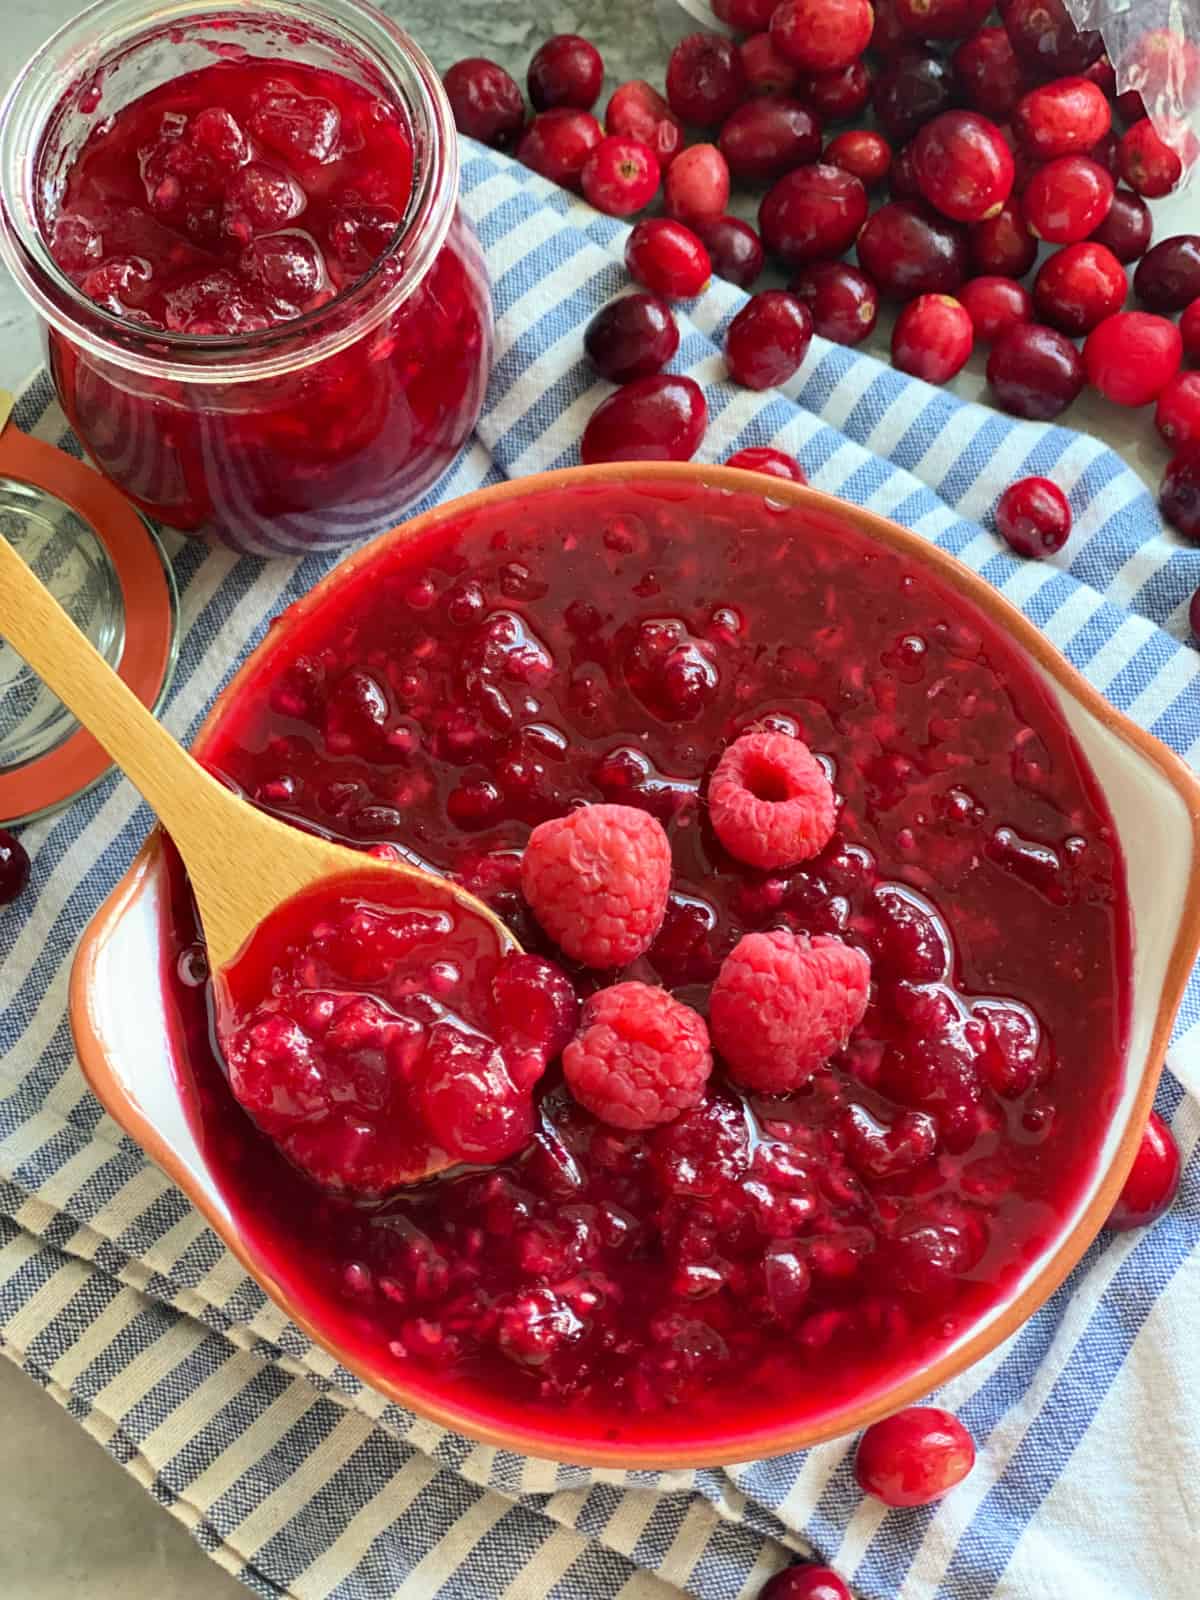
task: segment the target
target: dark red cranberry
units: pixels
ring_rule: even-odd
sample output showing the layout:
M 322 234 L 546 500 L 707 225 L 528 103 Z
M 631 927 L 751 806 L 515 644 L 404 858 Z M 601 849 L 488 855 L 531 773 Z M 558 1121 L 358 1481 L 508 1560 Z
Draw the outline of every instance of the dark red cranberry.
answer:
M 892 0 L 875 0 L 875 20 L 869 50 L 885 60 L 893 56 L 898 50 L 911 44 L 911 37 L 903 25 Z
M 948 63 L 930 50 L 905 50 L 876 77 L 872 96 L 874 109 L 880 125 L 893 144 L 907 143 L 926 124 L 952 107 L 955 94 L 953 73 Z
M 889 192 L 892 200 L 924 202 L 916 176 L 913 144 L 911 141 L 895 154 L 889 172 Z
M 975 1447 L 969 1433 L 951 1413 L 936 1407 L 911 1407 L 872 1425 L 862 1436 L 855 1456 L 855 1475 L 862 1490 L 891 1506 L 918 1507 L 940 1499 L 967 1476 L 975 1462 Z
M 1191 598 L 1188 609 L 1189 627 L 1195 642 L 1200 642 L 1200 588 L 1196 589 Z
M 1065 543 L 1072 527 L 1072 515 L 1067 499 L 1054 483 L 1043 477 L 1032 476 L 1019 480 L 1008 487 L 1000 498 L 996 513 L 996 529 L 1015 552 L 1025 557 L 1038 558 L 1057 552 Z
M 790 1567 L 774 1575 L 759 1592 L 757 1600 L 853 1600 L 850 1590 L 833 1569 L 827 1566 L 806 1563 Z
M 850 121 L 861 113 L 872 98 L 873 78 L 869 69 L 861 59 L 835 72 L 808 73 L 801 76 L 795 90 L 797 97 L 810 106 L 824 124 Z
M 848 66 L 864 53 L 871 39 L 874 17 L 870 0 L 782 0 L 771 15 L 770 30 L 779 50 L 809 73 L 833 72 Z
M 941 213 L 959 222 L 977 222 L 996 214 L 1006 202 L 1013 187 L 1015 169 L 1012 154 L 998 126 L 974 111 L 947 111 L 922 128 L 913 142 L 914 172 L 923 196 Z
M 921 40 L 936 41 L 963 39 L 981 25 L 993 8 L 989 0 L 945 0 L 892 0 L 897 19 L 908 35 Z
M 508 149 L 515 143 L 524 126 L 526 117 L 525 103 L 519 85 L 503 67 L 485 58 L 470 58 L 454 64 L 446 73 L 443 80 L 458 131 L 493 148 Z
M 607 214 L 620 217 L 630 216 L 649 205 L 659 191 L 661 171 L 657 158 L 649 146 L 635 139 L 606 135 L 588 158 L 581 175 L 581 186 L 585 197 L 592 206 Z
M 877 210 L 862 229 L 857 239 L 858 260 L 884 296 L 904 301 L 925 293 L 955 294 L 966 277 L 967 255 L 965 232 L 957 225 L 920 206 L 893 201 Z
M 605 118 L 605 129 L 608 134 L 638 139 L 652 149 L 664 170 L 682 149 L 685 141 L 683 125 L 664 98 L 645 80 L 632 80 L 618 87 L 609 100 Z
M 699 447 L 707 422 L 707 408 L 703 392 L 693 380 L 681 376 L 661 375 L 637 379 L 617 391 L 601 403 L 588 422 L 582 439 L 582 458 L 585 464 L 619 461 L 678 461 L 691 459 Z
M 1052 243 L 1066 244 L 1086 239 L 1103 221 L 1111 206 L 1115 187 L 1113 179 L 1105 169 L 1088 157 L 1064 156 L 1047 163 L 1036 171 L 1022 195 L 1021 206 L 1026 225 L 1034 235 Z
M 1116 100 L 1116 69 L 1107 54 L 1102 54 L 1082 75 L 1085 79 L 1099 88 L 1109 101 Z
M 1086 374 L 1079 351 L 1067 338 L 1055 330 L 1035 323 L 1012 327 L 998 339 L 992 349 L 987 366 L 987 378 L 995 397 L 1006 411 L 1029 420 L 1047 421 L 1057 416 L 1075 400 L 1084 385 Z
M 1001 17 L 1018 56 L 1045 77 L 1082 73 L 1104 53 L 1104 42 L 1098 30 L 1079 31 L 1062 0 L 999 0 Z
M 745 98 L 746 87 L 740 54 L 735 44 L 727 38 L 707 33 L 694 33 L 681 40 L 671 53 L 666 76 L 666 93 L 672 110 L 686 123 L 702 128 L 722 124 Z
M 762 242 L 754 228 L 737 217 L 727 216 L 696 224 L 696 232 L 708 251 L 715 274 L 744 288 L 750 288 L 757 280 L 764 266 L 765 254 Z
M 1166 385 L 1159 397 L 1156 408 L 1155 423 L 1159 433 L 1166 444 L 1176 451 L 1200 446 L 1200 372 L 1179 373 Z
M 959 292 L 959 298 L 971 317 L 977 343 L 990 345 L 1011 327 L 1033 321 L 1033 298 L 1029 291 L 1014 279 L 995 275 L 985 275 L 968 280 Z
M 1010 200 L 997 215 L 971 226 L 968 235 L 968 244 L 971 266 L 976 273 L 1021 278 L 1030 270 L 1037 258 L 1039 244 L 1025 225 L 1019 203 Z
M 516 156 L 522 163 L 549 180 L 578 191 L 583 169 L 590 155 L 604 137 L 600 124 L 590 113 L 565 109 L 542 112 L 534 118 L 517 145 Z
M 1128 265 L 1144 254 L 1152 237 L 1153 223 L 1150 211 L 1144 200 L 1128 189 L 1119 188 L 1115 190 L 1109 213 L 1091 236 L 1093 241 L 1105 245 L 1123 265 Z
M 1117 113 L 1126 125 L 1131 125 L 1144 119 L 1147 115 L 1147 109 L 1140 90 L 1131 89 L 1120 92 L 1116 97 L 1115 102 Z
M 806 305 L 796 296 L 786 291 L 769 290 L 754 295 L 733 320 L 726 336 L 725 357 L 731 376 L 744 387 L 760 390 L 779 385 L 791 378 L 803 362 L 813 336 L 813 319 Z
M 767 28 L 778 0 L 712 0 L 712 10 L 716 17 L 739 32 L 754 33 Z
M 970 107 L 1002 123 L 1008 119 L 1026 87 L 1025 72 L 1013 49 L 1006 30 L 1001 26 L 983 28 L 957 47 L 953 56 L 953 68 L 961 96 Z
M 629 294 L 611 302 L 596 313 L 589 324 L 584 337 L 585 352 L 600 375 L 618 384 L 660 372 L 679 347 L 679 331 L 669 307 L 654 294 L 642 291 Z
M 1182 311 L 1200 295 L 1200 234 L 1183 234 L 1165 239 L 1148 251 L 1139 264 L 1134 277 L 1134 291 L 1137 298 L 1152 311 L 1167 313 Z
M 756 96 L 782 95 L 789 96 L 796 92 L 801 75 L 798 67 L 781 53 L 768 32 L 764 31 L 755 34 L 741 42 L 740 49 L 743 71 L 749 93 Z
M 1109 316 L 1090 333 L 1084 347 L 1083 358 L 1087 378 L 1093 387 L 1117 404 L 1139 407 L 1154 401 L 1179 369 L 1182 359 L 1182 338 L 1177 327 L 1166 318 L 1145 312 L 1129 311 Z
M 1181 1161 L 1178 1147 L 1169 1128 L 1157 1112 L 1151 1111 L 1132 1168 L 1106 1224 L 1107 1228 L 1123 1231 L 1152 1224 L 1169 1209 L 1178 1191 L 1181 1174 Z
M 957 299 L 947 295 L 927 294 L 919 296 L 904 307 L 896 320 L 891 341 L 892 362 L 897 369 L 933 384 L 946 383 L 960 371 L 970 355 L 974 340 L 972 320 L 964 307 Z
M 808 480 L 803 468 L 793 456 L 772 447 L 748 447 L 729 457 L 726 462 L 728 466 L 755 472 L 782 480 L 805 485 Z
M 1180 319 L 1179 326 L 1186 358 L 1191 361 L 1200 361 L 1200 298 L 1196 298 L 1184 311 Z
M 630 233 L 625 250 L 626 267 L 632 277 L 658 295 L 668 299 L 689 299 L 701 294 L 712 276 L 712 264 L 707 250 L 697 234 L 680 222 L 663 218 L 650 218 L 637 223 Z
M 836 136 L 826 147 L 823 158 L 825 162 L 840 167 L 856 176 L 868 189 L 880 183 L 888 176 L 892 160 L 892 150 L 887 140 L 879 133 L 866 129 L 852 129 Z
M 1146 118 L 1127 129 L 1118 146 L 1118 163 L 1121 175 L 1126 184 L 1137 193 L 1147 198 L 1160 198 L 1170 193 L 1180 181 L 1184 165 L 1178 153 L 1161 139 L 1150 120 Z
M 666 210 L 670 216 L 686 223 L 715 219 L 727 211 L 730 191 L 730 173 L 724 157 L 715 145 L 697 144 L 687 148 L 672 162 L 666 174 L 665 191 Z
M 1111 251 L 1092 240 L 1064 246 L 1045 261 L 1035 280 L 1034 299 L 1040 319 L 1060 331 L 1072 336 L 1083 336 L 1123 306 L 1128 288 L 1124 267 Z
M 1179 453 L 1169 464 L 1161 481 L 1159 503 L 1165 517 L 1172 527 L 1189 539 L 1200 541 L 1200 450 L 1193 448 Z
M 1102 91 L 1083 77 L 1076 76 L 1059 79 L 1032 89 L 1017 103 L 1012 118 L 1013 128 L 1022 145 L 1032 156 L 1045 161 L 1071 154 L 1086 154 L 1105 137 L 1111 126 L 1111 110 Z
M 824 338 L 848 346 L 860 344 L 874 329 L 878 318 L 879 299 L 876 287 L 862 270 L 841 261 L 816 264 L 808 268 L 792 283 L 791 288 L 808 306 L 812 314 L 815 332 Z
M 596 47 L 583 37 L 573 34 L 560 34 L 548 38 L 533 56 L 527 75 L 528 96 L 537 112 L 560 107 L 590 111 L 599 97 L 604 77 L 603 59 Z
M 0 905 L 10 904 L 23 892 L 29 880 L 31 863 L 26 850 L 14 834 L 7 830 L 0 829 Z
M 1120 178 L 1119 159 L 1119 138 L 1115 131 L 1110 129 L 1087 153 L 1091 159 L 1106 170 L 1116 183 Z
M 763 199 L 759 209 L 759 227 L 767 251 L 793 267 L 842 255 L 854 240 L 867 217 L 868 203 L 865 188 L 856 177 L 831 165 L 818 163 L 796 169 L 778 181 Z
M 750 99 L 734 111 L 722 125 L 718 145 L 734 177 L 753 182 L 770 182 L 796 167 L 816 160 L 821 151 L 821 130 L 813 114 L 797 101 L 780 97 Z

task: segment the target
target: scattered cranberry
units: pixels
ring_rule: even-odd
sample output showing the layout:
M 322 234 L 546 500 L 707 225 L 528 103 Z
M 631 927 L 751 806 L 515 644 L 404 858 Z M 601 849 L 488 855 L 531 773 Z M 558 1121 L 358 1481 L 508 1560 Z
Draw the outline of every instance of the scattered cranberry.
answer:
M 876 116 L 884 132 L 894 145 L 904 143 L 915 136 L 921 128 L 951 107 L 955 96 L 953 73 L 948 63 L 931 51 L 909 49 L 903 52 L 875 80 L 872 98 Z
M 759 208 L 759 229 L 767 250 L 792 267 L 839 256 L 852 244 L 868 215 L 867 191 L 856 177 L 834 166 L 818 163 L 797 168 L 778 181 L 766 195 Z
M 637 460 L 691 460 L 699 446 L 707 423 L 707 408 L 702 389 L 689 377 L 662 375 L 636 379 L 604 400 L 589 420 L 582 439 L 582 458 L 585 464 Z
M 652 148 L 664 171 L 684 146 L 684 130 L 682 124 L 665 99 L 645 80 L 632 80 L 618 87 L 611 97 L 605 114 L 605 129 L 608 134 L 636 139 Z
M 1179 154 L 1161 139 L 1150 120 L 1146 118 L 1130 127 L 1122 137 L 1118 150 L 1118 162 L 1121 175 L 1127 185 L 1137 193 L 1147 198 L 1160 198 L 1170 193 L 1181 180 L 1183 165 Z
M 892 161 L 892 147 L 881 134 L 869 129 L 853 129 L 838 135 L 827 145 L 823 158 L 825 162 L 839 167 L 855 176 L 869 189 L 887 178 Z
M 1118 157 L 1119 139 L 1115 131 L 1110 129 L 1087 153 L 1091 159 L 1104 168 L 1116 182 L 1120 177 L 1120 173 Z
M 1114 254 L 1104 246 L 1093 241 L 1085 241 L 1063 247 L 1045 261 L 1035 280 L 1034 298 L 1040 320 L 1073 337 L 1087 334 L 1107 317 L 1120 310 L 1126 300 L 1127 284 L 1124 268 Z
M 1014 51 L 1006 30 L 1002 27 L 985 27 L 958 46 L 953 56 L 953 67 L 962 95 L 972 108 L 998 121 L 1007 121 L 1026 87 L 1025 72 Z
M 932 384 L 946 383 L 959 372 L 970 356 L 974 339 L 972 319 L 960 301 L 947 295 L 929 294 L 919 296 L 904 307 L 894 325 L 891 346 L 893 364 L 900 370 Z
M 767 28 L 778 0 L 712 0 L 712 9 L 715 16 L 739 32 L 753 33 Z
M 968 280 L 959 292 L 959 298 L 971 317 L 977 342 L 990 345 L 1011 327 L 1033 321 L 1033 298 L 1027 289 L 1012 278 L 995 275 L 985 275 Z
M 1182 338 L 1177 327 L 1167 319 L 1150 313 L 1131 311 L 1109 316 L 1090 333 L 1084 347 L 1083 358 L 1087 377 L 1092 386 L 1115 403 L 1132 407 L 1143 406 L 1155 400 L 1178 370 L 1182 360 Z
M 811 107 L 823 123 L 838 123 L 851 120 L 866 108 L 872 98 L 872 75 L 860 59 L 837 71 L 801 74 L 795 92 L 798 98 Z
M 983 0 L 892 0 L 896 16 L 907 35 L 924 40 L 947 40 L 962 39 L 980 25 L 993 8 Z
M 1055 484 L 1046 478 L 1033 476 L 1014 482 L 1001 496 L 996 513 L 997 530 L 1016 553 L 1025 557 L 1038 558 L 1057 552 L 1066 542 L 1072 526 L 1072 516 L 1068 501 Z
M 1200 361 L 1200 296 L 1184 310 L 1180 320 L 1179 326 L 1186 358 L 1192 361 Z
M 1071 154 L 1086 154 L 1104 138 L 1111 126 L 1111 110 L 1101 89 L 1082 77 L 1067 77 L 1034 88 L 1021 99 L 1013 113 L 1013 128 L 1022 145 L 1032 156 L 1045 161 Z
M 1099 88 L 1108 100 L 1113 101 L 1117 98 L 1116 87 L 1116 69 L 1107 54 L 1101 54 L 1082 75 L 1085 79 Z
M 807 476 L 802 466 L 793 456 L 772 447 L 748 447 L 729 457 L 725 465 L 758 473 L 782 480 L 803 485 L 807 483 Z
M 603 82 L 604 66 L 600 53 L 588 40 L 576 34 L 559 34 L 546 40 L 532 58 L 527 77 L 529 97 L 536 111 L 543 111 L 560 107 L 590 111 L 598 99 Z
M 1181 1176 L 1181 1161 L 1178 1147 L 1168 1126 L 1157 1112 L 1151 1111 L 1130 1173 L 1106 1222 L 1107 1228 L 1123 1231 L 1149 1225 L 1157 1220 L 1169 1209 L 1177 1194 Z
M 1152 311 L 1163 313 L 1180 312 L 1200 296 L 1200 234 L 1185 234 L 1167 238 L 1148 251 L 1139 264 L 1134 277 L 1134 291 L 1137 298 Z
M 994 216 L 971 226 L 968 237 L 971 266 L 979 274 L 1022 278 L 1035 263 L 1038 253 L 1038 243 L 1026 226 L 1018 203 L 1011 200 Z
M 709 144 L 698 144 L 685 149 L 671 164 L 667 171 L 665 187 L 666 208 L 670 216 L 687 223 L 716 219 L 727 211 L 730 191 L 730 173 L 724 157 L 716 146 Z
M 733 111 L 723 125 L 717 142 L 734 177 L 753 182 L 770 182 L 796 167 L 816 160 L 821 150 L 821 132 L 816 119 L 808 109 L 797 101 L 780 97 L 750 99 Z
M 1098 30 L 1079 31 L 1062 0 L 1001 0 L 999 7 L 1001 17 L 1017 55 L 1044 76 L 1051 77 L 1083 72 L 1104 53 L 1104 42 Z
M 877 210 L 858 234 L 857 247 L 860 264 L 885 296 L 903 301 L 925 293 L 955 294 L 967 276 L 967 247 L 962 228 L 920 206 L 893 201 Z
M 889 194 L 892 199 L 924 203 L 916 176 L 912 141 L 895 154 L 889 170 Z
M 1200 587 L 1193 594 L 1189 603 L 1188 615 L 1189 619 L 1189 626 L 1194 640 L 1200 643 Z
M 1179 373 L 1165 386 L 1158 399 L 1155 417 L 1156 426 L 1164 441 L 1176 451 L 1200 445 L 1200 372 Z
M 1160 486 L 1160 506 L 1168 522 L 1179 532 L 1189 539 L 1200 541 L 1200 450 L 1193 448 L 1182 452 L 1169 463 Z
M 1055 330 L 1035 322 L 1012 327 L 995 342 L 987 364 L 988 382 L 1001 406 L 1010 413 L 1029 420 L 1047 421 L 1057 416 L 1075 400 L 1084 385 L 1086 375 L 1080 352 L 1065 336 Z
M 813 265 L 800 274 L 790 287 L 807 305 L 812 313 L 815 332 L 824 338 L 848 346 L 860 344 L 874 329 L 878 318 L 879 298 L 874 283 L 862 270 L 844 262 L 828 262 Z
M 819 73 L 832 72 L 847 67 L 863 54 L 871 40 L 874 18 L 870 0 L 783 0 L 771 15 L 770 31 L 780 50 L 807 72 Z
M 0 905 L 10 904 L 23 892 L 29 880 L 31 864 L 26 850 L 14 834 L 7 830 L 0 829 Z
M 616 299 L 598 311 L 589 324 L 584 337 L 585 350 L 592 364 L 602 377 L 617 384 L 659 373 L 676 352 L 679 344 L 679 331 L 669 307 L 653 293 L 639 291 Z
M 769 290 L 754 295 L 733 320 L 726 335 L 725 356 L 731 376 L 744 387 L 760 390 L 782 384 L 792 377 L 803 362 L 813 336 L 813 319 L 806 305 L 795 295 L 783 290 Z
M 1012 191 L 1015 169 L 1012 154 L 998 126 L 976 112 L 948 110 L 921 129 L 913 143 L 914 172 L 923 196 L 943 214 L 958 222 L 978 222 L 999 212 Z
M 1136 89 L 1129 89 L 1118 94 L 1115 99 L 1116 109 L 1120 117 L 1128 126 L 1145 119 L 1148 114 L 1146 106 L 1140 91 Z
M 797 91 L 800 78 L 800 69 L 778 49 L 769 32 L 763 31 L 754 34 L 742 42 L 740 49 L 743 71 L 748 91 L 755 96 L 792 95 Z
M 457 129 L 462 133 L 494 148 L 507 149 L 515 143 L 525 125 L 526 113 L 524 100 L 519 85 L 503 67 L 485 58 L 470 58 L 454 64 L 446 73 L 443 80 Z
M 1107 247 L 1123 265 L 1127 265 L 1136 260 L 1146 252 L 1152 236 L 1153 223 L 1150 211 L 1144 200 L 1128 189 L 1118 188 L 1115 192 L 1109 213 L 1091 236 L 1092 240 Z
M 754 228 L 737 217 L 727 216 L 697 223 L 694 230 L 709 252 L 713 273 L 744 288 L 749 288 L 755 283 L 763 269 L 765 254 L 762 242 Z
M 970 1435 L 953 1414 L 936 1407 L 911 1407 L 872 1425 L 861 1437 L 855 1459 L 855 1474 L 861 1488 L 890 1506 L 905 1507 L 922 1506 L 940 1499 L 967 1476 L 975 1462 L 975 1447 Z
M 650 218 L 637 223 L 628 237 L 625 252 L 626 267 L 632 277 L 658 295 L 668 299 L 692 299 L 702 292 L 712 276 L 712 264 L 707 250 L 697 234 L 680 222 L 663 218 Z
M 1056 159 L 1037 169 L 1022 196 L 1022 210 L 1028 230 L 1050 243 L 1070 243 L 1085 239 L 1102 223 L 1111 207 L 1115 186 L 1111 175 L 1097 163 L 1084 156 L 1064 156 Z
M 661 176 L 660 166 L 651 148 L 638 140 L 609 135 L 604 137 L 588 158 L 581 175 L 582 190 L 589 203 L 607 214 L 620 217 L 631 215 L 647 206 L 658 192 Z
M 774 1575 L 759 1592 L 758 1600 L 853 1600 L 851 1592 L 833 1569 L 827 1566 L 807 1563 L 790 1567 Z
M 746 90 L 740 54 L 735 44 L 725 37 L 706 33 L 694 33 L 682 39 L 671 52 L 666 75 L 666 93 L 672 110 L 686 123 L 700 127 L 711 127 L 723 123 L 743 100 Z
M 549 180 L 569 188 L 578 190 L 583 169 L 590 155 L 604 137 L 603 131 L 594 116 L 586 112 L 561 109 L 541 113 L 533 119 L 517 146 L 516 157 L 525 165 Z

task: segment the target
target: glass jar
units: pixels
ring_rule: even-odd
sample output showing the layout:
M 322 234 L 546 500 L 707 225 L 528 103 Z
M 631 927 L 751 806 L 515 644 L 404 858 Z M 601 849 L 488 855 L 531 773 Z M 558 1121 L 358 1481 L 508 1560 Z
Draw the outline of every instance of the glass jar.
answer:
M 296 554 L 354 543 L 392 526 L 450 464 L 478 419 L 491 362 L 493 335 L 490 289 L 479 245 L 458 206 L 458 150 L 450 107 L 432 64 L 404 32 L 360 0 L 222 0 L 166 9 L 149 0 L 102 0 L 53 37 L 22 71 L 0 114 L 0 253 L 45 324 L 49 365 L 62 406 L 89 455 L 144 514 L 171 527 L 258 554 Z M 335 71 L 404 114 L 412 131 L 414 171 L 406 215 L 369 270 L 323 305 L 260 332 L 197 335 L 144 327 L 91 301 L 55 263 L 43 222 L 90 131 L 154 88 L 217 61 L 255 62 L 259 57 Z

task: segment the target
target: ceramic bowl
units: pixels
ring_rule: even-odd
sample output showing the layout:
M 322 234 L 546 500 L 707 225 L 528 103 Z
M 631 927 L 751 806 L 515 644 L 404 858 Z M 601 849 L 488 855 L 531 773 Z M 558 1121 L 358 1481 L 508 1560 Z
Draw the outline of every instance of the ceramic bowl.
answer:
M 153 975 L 161 971 L 168 877 L 162 840 L 154 834 L 95 918 L 82 943 L 72 977 L 71 1016 L 81 1064 L 95 1093 L 111 1115 L 179 1185 L 257 1281 L 310 1336 L 387 1396 L 443 1425 L 499 1446 L 553 1459 L 598 1464 L 681 1467 L 758 1458 L 847 1434 L 931 1391 L 984 1355 L 1033 1313 L 1061 1282 L 1099 1231 L 1130 1168 L 1151 1103 L 1175 1013 L 1200 943 L 1200 783 L 1171 752 L 1112 708 L 1014 608 L 954 558 L 885 519 L 805 488 L 773 482 L 770 495 L 848 520 L 868 537 L 929 568 L 987 614 L 1030 658 L 1070 726 L 1107 796 L 1126 859 L 1134 928 L 1131 1025 L 1123 1085 L 1088 1187 L 1050 1246 L 1002 1300 L 927 1367 L 817 1419 L 782 1418 L 770 1427 L 728 1428 L 717 1437 L 672 1445 L 670 1439 L 576 1442 L 567 1423 L 532 1416 L 527 1425 L 502 1424 L 479 1409 L 448 1401 L 417 1381 L 400 1382 L 344 1349 L 308 1316 L 285 1267 L 270 1265 L 240 1233 L 212 1170 L 178 1075 L 167 996 Z M 497 486 L 407 523 L 351 557 L 288 614 L 242 670 L 246 673 L 324 593 L 390 542 L 484 504 L 526 497 L 538 489 L 588 483 L 672 480 L 682 485 L 762 492 L 762 478 L 718 466 L 646 464 L 569 470 Z M 215 703 L 206 731 L 238 692 L 241 674 Z

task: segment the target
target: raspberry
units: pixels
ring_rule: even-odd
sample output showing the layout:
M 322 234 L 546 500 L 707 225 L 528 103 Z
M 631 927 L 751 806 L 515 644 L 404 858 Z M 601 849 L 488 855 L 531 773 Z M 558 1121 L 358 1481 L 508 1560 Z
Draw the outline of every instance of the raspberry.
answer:
M 661 824 L 644 811 L 619 805 L 596 804 L 538 825 L 530 835 L 521 864 L 521 889 L 541 927 L 569 957 L 591 968 L 612 969 L 629 964 L 649 948 L 665 917 L 671 873 L 670 845 Z
M 631 980 L 598 992 L 585 1005 L 582 1030 L 563 1053 L 563 1073 L 574 1098 L 601 1121 L 623 1129 L 642 1130 L 671 1121 L 700 1104 L 713 1065 L 708 1032 L 702 1016 L 661 989 Z
M 803 742 L 784 733 L 756 732 L 740 736 L 722 755 L 709 786 L 708 806 L 711 823 L 721 843 L 737 860 L 762 869 L 789 866 L 818 854 L 830 840 L 835 827 L 835 803 L 832 787 L 822 767 Z
M 711 1033 L 732 1078 L 750 1089 L 770 1093 L 785 1093 L 803 1086 L 813 1072 L 843 1046 L 865 1013 L 871 969 L 865 954 L 828 935 L 807 936 L 778 930 L 745 934 L 725 960 L 711 992 L 710 1017 Z

